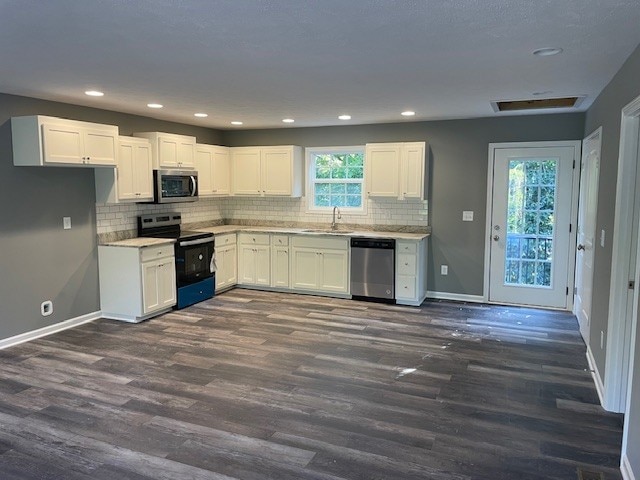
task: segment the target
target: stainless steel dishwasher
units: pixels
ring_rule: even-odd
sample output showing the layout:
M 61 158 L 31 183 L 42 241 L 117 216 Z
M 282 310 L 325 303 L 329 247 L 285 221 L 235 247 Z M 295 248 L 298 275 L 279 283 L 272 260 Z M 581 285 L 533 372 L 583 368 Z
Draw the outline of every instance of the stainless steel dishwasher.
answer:
M 382 239 L 354 237 L 351 240 L 351 294 L 354 299 L 379 301 L 393 303 L 395 302 L 395 239 Z

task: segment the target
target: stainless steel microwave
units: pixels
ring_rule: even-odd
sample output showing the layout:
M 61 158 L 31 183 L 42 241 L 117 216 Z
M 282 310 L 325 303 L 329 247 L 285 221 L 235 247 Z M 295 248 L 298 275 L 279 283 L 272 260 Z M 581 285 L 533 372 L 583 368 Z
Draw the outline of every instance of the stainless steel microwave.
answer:
M 191 202 L 198 200 L 198 184 L 197 171 L 181 170 L 154 170 L 154 203 L 168 203 Z

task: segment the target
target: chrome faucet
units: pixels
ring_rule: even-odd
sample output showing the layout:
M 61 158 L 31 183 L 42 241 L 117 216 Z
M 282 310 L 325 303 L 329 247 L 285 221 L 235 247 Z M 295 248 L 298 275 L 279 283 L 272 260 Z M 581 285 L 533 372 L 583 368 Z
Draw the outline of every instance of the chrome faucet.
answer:
M 331 228 L 332 230 L 336 230 L 337 229 L 336 218 L 336 211 L 337 213 L 337 218 L 340 219 L 341 219 L 341 214 L 339 208 L 336 206 L 333 207 L 332 219 Z

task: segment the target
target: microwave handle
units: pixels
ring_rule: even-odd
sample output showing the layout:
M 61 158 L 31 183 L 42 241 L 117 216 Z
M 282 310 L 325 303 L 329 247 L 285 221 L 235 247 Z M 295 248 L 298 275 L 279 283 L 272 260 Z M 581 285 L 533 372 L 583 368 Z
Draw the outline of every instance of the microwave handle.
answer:
M 192 184 L 192 188 L 191 195 L 192 197 L 196 196 L 197 190 L 197 185 L 195 176 L 191 175 L 190 178 Z

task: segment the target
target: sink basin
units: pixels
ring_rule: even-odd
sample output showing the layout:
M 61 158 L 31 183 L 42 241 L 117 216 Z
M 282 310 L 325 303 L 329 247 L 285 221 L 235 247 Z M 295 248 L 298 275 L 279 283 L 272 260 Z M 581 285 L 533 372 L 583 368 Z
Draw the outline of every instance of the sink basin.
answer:
M 305 229 L 301 231 L 304 233 L 316 233 L 335 234 L 337 235 L 342 234 L 349 234 L 354 232 L 352 231 L 341 230 L 323 229 Z

